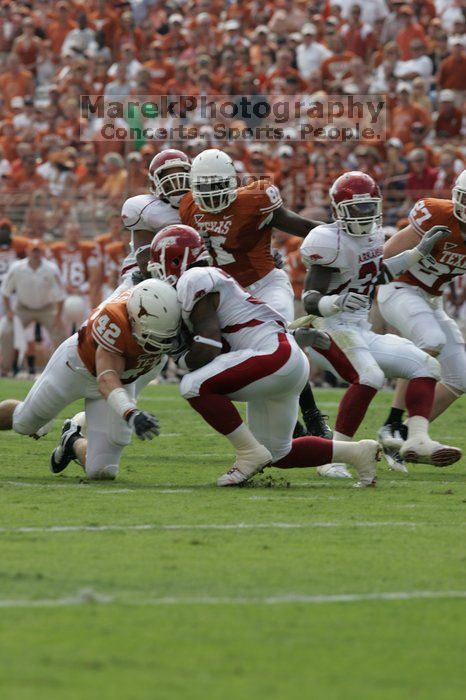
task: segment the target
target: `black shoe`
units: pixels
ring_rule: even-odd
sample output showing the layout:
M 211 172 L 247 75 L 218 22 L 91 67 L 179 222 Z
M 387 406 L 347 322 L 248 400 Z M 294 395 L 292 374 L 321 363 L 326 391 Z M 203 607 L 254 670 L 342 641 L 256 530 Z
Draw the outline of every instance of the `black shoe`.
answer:
M 81 427 L 76 423 L 70 419 L 66 419 L 62 428 L 62 432 L 59 444 L 52 453 L 50 460 L 50 468 L 53 474 L 57 474 L 63 471 L 75 457 L 73 446 L 75 442 L 78 438 L 83 437 L 81 431 Z
M 297 420 L 293 433 L 293 439 L 299 438 L 307 436 L 307 432 L 303 425 L 298 421 Z
M 303 412 L 303 419 L 309 436 L 313 436 L 320 437 L 331 440 L 333 436 L 333 432 L 327 423 L 328 417 L 327 415 L 323 415 L 319 410 L 316 410 L 311 413 Z
M 400 422 L 384 424 L 378 431 L 378 441 L 383 447 L 392 448 L 398 450 L 400 449 L 404 441 L 406 441 L 408 434 L 408 430 L 407 426 Z

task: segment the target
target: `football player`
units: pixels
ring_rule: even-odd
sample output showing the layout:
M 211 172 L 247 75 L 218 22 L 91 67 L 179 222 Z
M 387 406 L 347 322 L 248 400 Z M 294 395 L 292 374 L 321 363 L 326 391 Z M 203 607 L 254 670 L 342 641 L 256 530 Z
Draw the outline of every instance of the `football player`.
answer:
M 24 401 L 8 400 L 0 402 L 0 430 L 12 429 L 21 434 L 40 437 L 50 430 L 50 422 L 67 406 L 78 399 L 84 398 L 87 427 L 87 440 L 83 437 L 80 426 L 72 420 L 65 421 L 60 442 L 51 457 L 51 471 L 60 474 L 74 458 L 81 463 L 89 479 L 114 479 L 118 472 L 122 449 L 129 443 L 133 432 L 141 439 L 152 439 L 159 431 L 158 421 L 154 416 L 138 409 L 135 399 L 136 379 L 156 366 L 160 372 L 167 360 L 166 351 L 172 348 L 180 326 L 181 314 L 175 291 L 167 284 L 158 280 L 147 280 L 97 308 L 79 331 L 59 346 Z
M 287 273 L 282 269 L 277 269 L 271 250 L 272 228 L 304 238 L 317 224 L 285 208 L 279 190 L 267 180 L 261 179 L 247 186 L 238 188 L 234 163 L 226 153 L 217 149 L 206 149 L 193 160 L 190 177 L 190 192 L 183 197 L 180 204 L 180 216 L 182 223 L 195 228 L 204 239 L 215 266 L 230 274 L 242 287 L 274 308 L 289 322 L 294 319 L 294 295 Z M 300 399 L 300 405 L 308 434 L 330 438 L 332 433 L 323 416 L 316 405 L 309 382 L 304 386 Z M 301 425 L 297 424 L 297 434 L 306 434 Z
M 454 401 L 466 391 L 466 356 L 463 336 L 455 321 L 446 314 L 443 307 L 442 294 L 452 280 L 466 273 L 466 169 L 458 177 L 452 191 L 452 200 L 429 198 L 418 200 L 409 214 L 409 225 L 397 233 L 384 245 L 384 256 L 392 256 L 418 244 L 420 239 L 434 226 L 446 226 L 449 230 L 448 237 L 440 239 L 429 254 L 378 292 L 379 309 L 386 321 L 395 327 L 403 337 L 410 339 L 420 348 L 439 360 L 441 371 L 441 381 L 437 384 L 431 417 L 432 421 L 446 410 Z M 380 432 L 380 437 L 388 447 L 400 447 L 405 436 L 405 428 L 402 424 L 405 402 L 405 384 L 400 382 L 397 391 L 395 402 L 384 426 Z
M 82 322 L 91 309 L 95 307 L 99 300 L 101 272 L 101 255 L 99 247 L 94 241 L 81 241 L 79 224 L 70 221 L 65 225 L 63 240 L 53 243 L 49 248 L 50 257 L 57 265 L 60 271 L 62 282 L 68 295 L 72 295 L 82 299 Z
M 124 202 L 121 214 L 124 226 L 131 231 L 131 251 L 124 261 L 121 274 L 126 286 L 131 286 L 133 273 L 137 272 L 139 266 L 144 272 L 149 258 L 149 247 L 155 233 L 168 225 L 180 222 L 179 207 L 182 198 L 189 190 L 189 176 L 191 165 L 190 159 L 184 152 L 174 149 L 166 149 L 155 155 L 150 164 L 148 175 L 151 184 L 150 193 L 131 197 Z
M 422 238 L 417 237 L 413 249 L 408 246 L 398 255 L 382 260 L 384 236 L 381 226 L 382 200 L 378 186 L 369 175 L 357 171 L 347 173 L 337 178 L 330 190 L 334 222 L 317 227 L 307 237 L 301 247 L 302 259 L 308 267 L 303 300 L 307 313 L 316 316 L 316 326 L 325 330 L 332 338 L 331 348 L 311 351 L 325 359 L 327 368 L 335 370 L 338 375 L 351 384 L 340 403 L 336 423 L 335 437 L 340 440 L 350 440 L 356 432 L 376 392 L 382 388 L 386 377 L 409 379 L 406 401 L 409 416 L 407 439 L 401 450 L 401 456 L 410 461 L 446 466 L 461 458 L 461 450 L 430 440 L 428 426 L 439 368 L 437 361 L 410 341 L 390 334 L 382 336 L 373 332 L 367 318 L 375 286 L 388 281 L 416 265 L 422 266 L 431 252 L 445 240 L 448 230 L 441 226 L 427 227 Z M 410 313 L 410 306 L 405 304 L 404 318 Z
M 182 308 L 182 317 L 189 331 L 188 349 L 179 359 L 179 365 L 188 370 L 181 381 L 180 392 L 212 428 L 227 438 L 235 450 L 236 458 L 233 467 L 218 479 L 218 486 L 232 486 L 244 482 L 268 466 L 283 468 L 319 466 L 337 459 L 353 465 L 359 474 L 358 486 L 369 486 L 374 484 L 379 444 L 369 439 L 358 443 L 334 442 L 318 437 L 292 438 L 299 407 L 299 395 L 307 381 L 309 368 L 307 358 L 296 342 L 327 346 L 329 341 L 327 335 L 311 329 L 300 329 L 294 338 L 286 329 L 286 320 L 277 310 L 254 297 L 223 270 L 210 266 L 209 254 L 200 235 L 191 227 L 180 225 L 165 228 L 152 239 L 150 273 L 174 285 Z M 249 427 L 242 421 L 233 401 L 247 401 Z

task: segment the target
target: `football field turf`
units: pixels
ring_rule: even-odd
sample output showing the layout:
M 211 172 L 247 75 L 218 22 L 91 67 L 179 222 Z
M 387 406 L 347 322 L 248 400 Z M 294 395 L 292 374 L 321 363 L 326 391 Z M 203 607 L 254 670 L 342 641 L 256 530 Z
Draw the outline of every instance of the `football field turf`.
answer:
M 382 461 L 377 489 L 355 490 L 349 482 L 322 479 L 312 470 L 271 471 L 247 489 L 218 489 L 215 478 L 232 465 L 232 451 L 179 396 L 177 386 L 148 387 L 140 404 L 160 417 L 163 434 L 151 443 L 134 441 L 124 454 L 119 478 L 114 483 L 87 483 L 75 463 L 59 478 L 48 473 L 48 457 L 59 433 L 60 420 L 51 435 L 37 442 L 10 432 L 1 433 L 0 499 L 0 692 L 3 700 L 121 700 L 302 700 L 454 700 L 464 697 L 466 632 L 465 460 L 444 470 L 422 465 L 411 467 L 409 477 L 390 472 Z M 465 398 L 432 426 L 432 436 L 466 449 Z M 358 436 L 373 438 L 390 402 L 391 393 L 378 394 Z M 340 390 L 321 390 L 316 393 L 321 407 L 334 420 Z M 0 398 L 25 396 L 29 383 L 1 380 Z

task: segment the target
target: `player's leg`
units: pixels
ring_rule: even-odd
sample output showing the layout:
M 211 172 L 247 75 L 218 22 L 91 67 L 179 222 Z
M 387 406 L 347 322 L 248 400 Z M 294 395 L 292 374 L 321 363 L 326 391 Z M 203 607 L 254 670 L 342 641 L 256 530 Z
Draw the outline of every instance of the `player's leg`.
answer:
M 13 322 L 4 317 L 0 321 L 0 337 L 1 359 L 1 372 L 2 376 L 7 376 L 12 370 L 15 357 L 14 340 Z
M 405 398 L 408 415 L 408 436 L 400 451 L 401 456 L 408 461 L 432 464 L 439 466 L 446 466 L 455 462 L 461 457 L 461 450 L 431 440 L 428 431 L 436 383 L 440 376 L 440 365 L 436 360 L 406 339 L 389 334 L 382 337 L 366 330 L 365 335 L 369 349 L 387 377 L 401 377 L 409 380 Z
M 311 349 L 311 353 L 324 368 L 329 370 L 350 384 L 339 405 L 335 427 L 334 438 L 338 440 L 348 440 L 353 437 L 360 425 L 375 394 L 382 388 L 385 379 L 384 374 L 369 350 L 361 332 L 349 327 L 327 329 L 332 341 L 330 347 L 326 350 Z
M 294 293 L 288 276 L 284 270 L 276 269 L 270 273 L 265 278 L 249 288 L 253 294 L 275 309 L 290 323 L 294 320 Z M 299 396 L 299 404 L 305 427 L 297 420 L 294 431 L 294 436 L 298 437 L 308 434 L 332 439 L 332 431 L 327 423 L 328 416 L 324 415 L 317 406 L 309 379 Z
M 401 285 L 394 282 L 379 288 L 378 297 L 379 309 L 384 319 L 392 326 L 398 330 L 401 336 L 410 340 L 417 346 L 432 356 L 437 357 L 441 352 L 446 342 L 446 336 L 436 317 L 435 309 L 423 291 L 411 285 Z M 402 380 L 397 383 L 394 401 L 383 428 L 379 431 L 383 444 L 392 447 L 401 446 L 402 439 L 406 437 L 405 432 L 401 426 L 405 407 L 404 398 L 408 383 Z M 409 313 L 404 313 L 404 309 L 409 309 Z
M 41 376 L 34 384 L 24 401 L 16 403 L 10 400 L 0 402 L 0 429 L 13 429 L 19 433 L 27 435 L 36 435 L 48 425 L 57 414 L 73 401 L 81 398 L 88 382 L 80 373 L 73 371 L 68 360 L 75 356 L 76 338 L 71 338 L 66 341 L 55 351 Z
M 440 308 L 436 312 L 436 318 L 446 338 L 446 342 L 438 358 L 441 369 L 441 380 L 437 385 L 431 417 L 431 422 L 440 415 L 455 401 L 466 392 L 466 349 L 462 333 L 456 322 L 451 318 Z
M 64 471 L 71 461 L 77 461 L 83 468 L 88 478 L 94 480 L 111 480 L 117 477 L 122 452 L 125 446 L 130 443 L 132 432 L 127 423 L 114 413 L 106 401 L 102 398 L 85 400 L 85 422 L 81 419 L 82 413 L 64 421 L 60 442 L 51 455 L 51 471 L 56 474 Z M 128 393 L 134 394 L 134 385 L 129 385 L 127 389 Z

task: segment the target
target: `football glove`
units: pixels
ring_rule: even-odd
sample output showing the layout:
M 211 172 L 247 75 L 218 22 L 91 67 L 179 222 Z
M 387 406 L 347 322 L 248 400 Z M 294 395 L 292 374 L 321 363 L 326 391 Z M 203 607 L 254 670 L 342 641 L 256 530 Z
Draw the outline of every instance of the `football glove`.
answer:
M 425 257 L 429 255 L 437 242 L 444 239 L 451 234 L 451 230 L 447 226 L 437 225 L 427 231 L 420 242 L 417 246 L 417 249 L 422 256 Z
M 317 329 L 311 328 L 300 328 L 295 330 L 293 334 L 296 341 L 300 348 L 304 349 L 308 347 L 325 350 L 329 348 L 331 343 L 331 337 L 326 333 Z
M 158 419 L 147 411 L 135 410 L 130 415 L 127 420 L 130 427 L 140 440 L 151 440 L 160 434 L 160 427 Z

